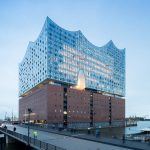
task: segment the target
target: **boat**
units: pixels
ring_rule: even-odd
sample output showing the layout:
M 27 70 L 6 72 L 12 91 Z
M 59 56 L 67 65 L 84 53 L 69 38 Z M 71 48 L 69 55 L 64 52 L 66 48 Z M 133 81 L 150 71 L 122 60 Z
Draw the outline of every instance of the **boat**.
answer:
M 141 133 L 146 134 L 150 134 L 150 127 L 148 128 L 141 129 Z

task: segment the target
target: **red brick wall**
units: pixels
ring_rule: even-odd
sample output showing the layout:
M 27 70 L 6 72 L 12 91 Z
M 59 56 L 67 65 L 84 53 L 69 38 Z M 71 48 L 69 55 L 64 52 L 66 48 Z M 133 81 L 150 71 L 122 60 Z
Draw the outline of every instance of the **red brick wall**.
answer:
M 122 122 L 125 118 L 125 100 L 123 99 L 116 98 L 112 97 L 111 101 L 112 105 L 112 121 L 121 121 L 122 119 Z
M 39 120 L 47 120 L 49 124 L 50 123 L 62 123 L 63 121 L 63 87 L 58 86 L 54 85 L 47 85 L 49 84 L 45 85 L 42 88 L 34 90 L 30 95 L 24 97 L 19 100 L 19 116 L 20 120 L 24 120 L 25 118 L 23 116 L 25 112 L 25 108 L 31 108 L 33 112 L 35 115 L 30 119 Z
M 94 112 L 93 121 L 96 122 L 104 122 L 109 121 L 109 97 L 107 96 L 102 95 L 98 93 L 93 93 L 93 111 L 94 109 L 93 114 Z
M 50 123 L 63 123 L 63 101 L 64 87 L 56 85 L 51 85 L 47 84 L 40 88 L 35 90 L 30 94 L 24 97 L 19 100 L 19 116 L 20 120 L 24 120 L 25 109 L 30 108 L 32 109 L 33 113 L 35 113 L 35 115 L 31 117 L 31 119 L 38 120 L 47 120 L 49 124 Z M 69 123 L 80 122 L 90 122 L 90 91 L 71 89 L 73 88 L 67 88 L 67 103 L 68 117 L 68 121 Z M 95 122 L 108 122 L 109 120 L 109 96 L 105 96 L 98 93 L 93 93 L 93 115 L 94 113 L 93 120 Z M 125 100 L 112 97 L 111 99 L 112 105 L 112 121 L 119 121 L 124 120 L 125 116 Z
M 89 107 L 90 103 L 90 92 L 88 91 L 72 89 L 68 89 L 67 95 L 68 111 L 68 122 L 90 122 L 90 105 Z
M 27 111 L 27 107 L 28 108 L 31 108 L 33 113 L 35 114 L 33 115 L 31 115 L 31 119 L 38 120 L 47 120 L 47 93 L 46 86 L 43 86 L 43 87 L 34 91 L 34 93 L 32 93 L 24 97 L 19 100 L 19 119 L 21 120 L 25 120 L 24 113 L 25 115 L 25 108 Z M 26 110 L 26 114 L 27 112 Z
M 48 99 L 48 105 L 47 103 L 48 109 L 48 122 L 51 123 L 63 123 L 63 92 L 64 88 L 60 86 L 55 85 L 51 86 L 53 85 L 49 85 L 47 89 Z

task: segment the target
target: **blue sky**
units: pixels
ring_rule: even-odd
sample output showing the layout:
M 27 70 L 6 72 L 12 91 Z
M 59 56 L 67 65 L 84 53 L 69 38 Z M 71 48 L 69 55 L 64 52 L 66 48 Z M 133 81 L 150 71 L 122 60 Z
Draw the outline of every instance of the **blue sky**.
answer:
M 59 25 L 69 30 L 78 30 L 80 29 L 90 42 L 98 46 L 106 44 L 109 40 L 113 40 L 115 44 L 118 48 L 126 48 L 126 116 L 134 115 L 143 116 L 150 115 L 150 100 L 149 96 L 150 88 L 150 70 L 149 66 L 150 62 L 150 45 L 150 0 L 101 0 L 50 0 L 26 0 L 22 1 L 18 0 L 6 0 L 4 1 L 0 1 L 0 118 L 4 118 L 5 112 L 10 115 L 13 110 L 16 115 L 18 111 L 18 65 L 25 53 L 29 41 L 34 41 L 40 32 L 47 15 L 48 16 Z

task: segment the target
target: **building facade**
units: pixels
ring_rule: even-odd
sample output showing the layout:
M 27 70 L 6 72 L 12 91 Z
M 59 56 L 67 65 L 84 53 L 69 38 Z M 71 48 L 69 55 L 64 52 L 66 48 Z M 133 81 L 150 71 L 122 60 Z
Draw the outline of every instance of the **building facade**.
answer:
M 47 17 L 41 32 L 39 36 L 35 42 L 29 42 L 26 53 L 22 61 L 19 65 L 19 94 L 20 98 L 19 103 L 19 116 L 20 120 L 25 120 L 24 116 L 26 108 L 31 107 L 35 113 L 33 120 L 42 120 L 51 123 L 63 124 L 71 127 L 76 126 L 94 126 L 103 124 L 104 125 L 111 124 L 113 121 L 118 123 L 123 121 L 125 117 L 125 99 L 124 101 L 125 93 L 125 49 L 118 49 L 111 40 L 105 45 L 101 47 L 98 47 L 89 42 L 82 33 L 81 31 L 69 31 L 60 27 Z

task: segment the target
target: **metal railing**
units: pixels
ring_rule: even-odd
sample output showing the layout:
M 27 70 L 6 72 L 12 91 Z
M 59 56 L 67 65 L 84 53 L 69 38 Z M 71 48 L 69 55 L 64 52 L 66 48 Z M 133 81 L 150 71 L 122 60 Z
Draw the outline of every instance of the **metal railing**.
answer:
M 42 141 L 35 138 L 30 137 L 29 143 L 31 147 L 32 147 L 43 150 L 66 150 L 66 149 L 50 144 Z M 4 128 L 0 128 L 0 131 L 5 134 L 9 136 L 13 137 L 18 140 L 25 143 L 26 145 L 28 142 L 28 136 L 22 134 L 9 130 L 8 130 Z

